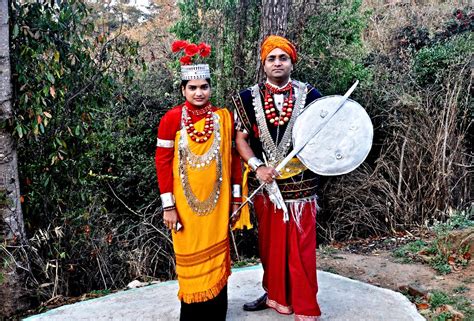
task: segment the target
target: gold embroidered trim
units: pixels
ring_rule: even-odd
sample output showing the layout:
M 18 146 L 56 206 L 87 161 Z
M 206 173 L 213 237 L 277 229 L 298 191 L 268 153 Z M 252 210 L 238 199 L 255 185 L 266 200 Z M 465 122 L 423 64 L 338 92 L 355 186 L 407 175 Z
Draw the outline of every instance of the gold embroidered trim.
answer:
M 241 121 L 241 123 L 244 128 L 241 128 L 247 131 L 248 134 L 250 131 L 251 126 L 250 121 L 244 108 L 243 105 L 242 99 L 240 95 L 239 95 L 232 97 L 232 99 L 236 108 L 237 113 Z
M 211 273 L 215 271 L 220 269 L 227 264 L 228 264 L 226 260 L 221 264 L 222 265 L 213 268 L 205 272 L 199 274 L 193 275 L 186 275 L 178 274 L 178 278 L 183 279 L 192 279 L 201 277 Z
M 301 315 L 295 314 L 295 321 L 317 321 L 319 320 L 319 316 L 311 316 Z
M 314 181 L 316 181 L 319 179 L 316 177 L 312 178 L 311 178 L 303 180 L 297 181 L 279 182 L 278 186 L 286 186 L 299 185 Z
M 280 304 L 273 300 L 267 298 L 266 305 L 274 309 L 278 312 L 284 314 L 292 314 L 293 312 L 293 308 L 290 306 L 285 306 Z
M 175 254 L 176 258 L 176 264 L 180 266 L 191 266 L 203 263 L 208 260 L 213 258 L 225 252 L 229 246 L 228 239 L 225 239 L 208 248 L 192 254 Z
M 214 298 L 221 292 L 223 288 L 227 283 L 228 278 L 230 275 L 230 270 L 226 269 L 222 277 L 214 286 L 207 290 L 201 292 L 193 293 L 185 293 L 179 290 L 178 294 L 178 298 L 186 303 L 191 303 L 204 302 L 210 300 Z

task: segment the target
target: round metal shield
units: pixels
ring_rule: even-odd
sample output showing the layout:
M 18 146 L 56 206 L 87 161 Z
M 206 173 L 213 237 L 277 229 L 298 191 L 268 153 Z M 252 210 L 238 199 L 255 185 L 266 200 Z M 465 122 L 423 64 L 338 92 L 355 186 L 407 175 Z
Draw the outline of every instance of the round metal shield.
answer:
M 337 110 L 339 106 L 343 96 L 336 95 L 319 98 L 306 107 L 298 117 L 294 125 L 292 135 L 294 147 L 308 141 L 304 148 L 296 155 L 306 167 L 315 173 L 325 176 L 331 176 L 345 174 L 355 169 L 365 160 L 372 146 L 373 134 L 373 128 L 370 118 L 362 106 L 351 99 L 347 99 L 343 106 Z

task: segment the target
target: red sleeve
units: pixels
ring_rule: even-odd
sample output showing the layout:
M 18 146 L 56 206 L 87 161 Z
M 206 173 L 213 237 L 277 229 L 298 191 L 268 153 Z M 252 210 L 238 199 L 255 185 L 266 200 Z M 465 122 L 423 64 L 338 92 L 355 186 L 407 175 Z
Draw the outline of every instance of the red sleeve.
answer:
M 235 147 L 235 137 L 234 118 L 232 112 L 230 112 L 231 116 L 232 139 L 232 150 L 231 179 L 232 185 L 236 184 L 238 185 L 242 185 L 242 172 L 241 159 Z M 240 201 L 243 199 L 239 198 L 234 198 L 234 201 Z
M 157 147 L 155 153 L 155 161 L 158 183 L 161 194 L 173 192 L 173 167 L 174 147 Z M 180 128 L 180 122 L 181 114 L 179 108 L 173 108 L 164 115 L 159 124 L 157 139 L 174 143 L 176 133 Z

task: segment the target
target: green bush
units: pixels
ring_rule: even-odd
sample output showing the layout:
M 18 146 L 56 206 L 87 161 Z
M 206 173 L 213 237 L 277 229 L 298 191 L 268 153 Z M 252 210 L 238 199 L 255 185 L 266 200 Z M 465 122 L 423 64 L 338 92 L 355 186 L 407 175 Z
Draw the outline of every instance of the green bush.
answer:
M 160 105 L 153 96 L 150 103 L 143 89 L 139 95 L 137 89 L 144 79 L 136 76 L 146 72 L 146 67 L 138 53 L 138 44 L 116 34 L 112 36 L 98 32 L 89 16 L 88 8 L 82 1 L 68 0 L 55 7 L 48 1 L 26 2 L 14 1 L 11 9 L 12 53 L 15 118 L 13 129 L 18 138 L 19 166 L 25 223 L 32 250 L 30 254 L 32 287 L 37 289 L 39 299 L 56 295 L 78 295 L 93 289 L 122 287 L 130 278 L 151 274 L 156 277 L 170 278 L 170 245 L 166 235 L 155 226 L 159 206 L 153 155 Z M 169 85 L 159 89 L 154 88 L 154 96 L 162 98 Z M 40 284 L 54 284 L 58 287 L 36 287 Z
M 474 45 L 474 35 L 471 33 L 464 33 L 434 44 L 423 48 L 416 53 L 413 62 L 413 72 L 419 84 L 423 86 L 434 84 L 442 84 L 448 76 L 455 77 L 460 73 L 462 69 L 468 69 L 471 62 L 472 64 L 472 56 L 466 53 L 471 52 Z
M 306 26 L 300 43 L 301 61 L 297 66 L 294 77 L 312 83 L 326 95 L 333 94 L 343 94 L 357 78 L 364 87 L 370 87 L 372 75 L 371 69 L 364 65 L 364 61 L 368 54 L 362 40 L 362 34 L 367 25 L 370 12 L 362 10 L 362 1 L 339 0 L 318 5 L 316 14 L 310 17 Z
M 441 305 L 450 304 L 454 303 L 454 300 L 447 295 L 446 293 L 439 291 L 434 291 L 431 295 L 429 299 L 430 304 L 432 309 L 435 309 Z

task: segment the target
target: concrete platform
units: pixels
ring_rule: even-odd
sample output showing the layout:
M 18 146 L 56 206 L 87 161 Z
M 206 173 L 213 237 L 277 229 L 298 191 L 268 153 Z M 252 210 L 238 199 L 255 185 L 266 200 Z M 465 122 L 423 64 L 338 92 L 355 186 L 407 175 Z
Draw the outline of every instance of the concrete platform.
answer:
M 179 320 L 179 310 L 180 306 L 176 296 L 178 287 L 177 280 L 116 293 L 103 297 L 60 307 L 44 313 L 26 318 L 25 321 L 78 321 L 89 320 L 100 321 L 104 320 L 125 321 L 154 321 L 161 320 L 166 321 Z M 318 279 L 319 289 L 318 298 L 323 315 L 320 321 L 412 321 L 425 320 L 417 311 L 414 305 L 400 293 L 377 287 L 330 273 L 318 271 Z M 229 305 L 227 320 L 232 321 L 288 321 L 293 320 L 293 316 L 281 315 L 271 309 L 255 312 L 247 312 L 242 310 L 242 303 L 253 300 L 262 294 L 261 281 L 263 272 L 260 266 L 234 269 L 229 281 Z

